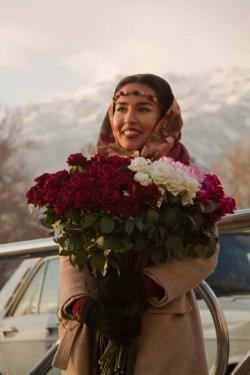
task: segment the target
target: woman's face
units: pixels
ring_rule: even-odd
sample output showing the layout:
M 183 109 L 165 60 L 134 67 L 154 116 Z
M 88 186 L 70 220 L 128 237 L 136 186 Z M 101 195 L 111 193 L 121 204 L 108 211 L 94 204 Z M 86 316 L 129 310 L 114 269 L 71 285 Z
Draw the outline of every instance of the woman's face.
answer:
M 131 94 L 127 96 L 123 95 L 119 96 L 115 104 L 115 108 L 112 126 L 112 129 L 115 136 L 121 147 L 129 151 L 140 150 L 143 146 L 160 118 L 160 108 L 158 103 L 151 100 L 144 96 Z M 143 91 L 147 95 L 155 95 L 154 89 L 146 85 L 137 83 L 130 83 L 123 86 L 119 91 Z

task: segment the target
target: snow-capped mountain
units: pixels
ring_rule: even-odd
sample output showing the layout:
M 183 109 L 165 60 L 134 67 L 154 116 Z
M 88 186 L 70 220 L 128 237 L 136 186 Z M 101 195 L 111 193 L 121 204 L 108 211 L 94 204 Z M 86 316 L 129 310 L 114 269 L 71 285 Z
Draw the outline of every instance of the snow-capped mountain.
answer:
M 244 135 L 250 132 L 250 69 L 238 67 L 230 70 L 217 70 L 195 75 L 183 76 L 170 73 L 165 75 L 170 84 L 182 110 L 184 123 L 182 140 L 196 161 L 203 165 L 208 166 L 222 156 L 224 151 L 240 141 Z M 36 141 L 36 148 L 29 152 L 28 157 L 29 167 L 34 175 L 47 171 L 57 170 L 66 166 L 66 158 L 70 153 L 79 152 L 86 143 L 95 143 L 99 128 L 107 108 L 111 100 L 112 93 L 119 78 L 113 81 L 103 82 L 89 90 L 71 97 L 56 98 L 49 102 L 40 104 L 36 104 L 16 109 L 15 111 L 23 127 L 23 136 L 27 139 Z

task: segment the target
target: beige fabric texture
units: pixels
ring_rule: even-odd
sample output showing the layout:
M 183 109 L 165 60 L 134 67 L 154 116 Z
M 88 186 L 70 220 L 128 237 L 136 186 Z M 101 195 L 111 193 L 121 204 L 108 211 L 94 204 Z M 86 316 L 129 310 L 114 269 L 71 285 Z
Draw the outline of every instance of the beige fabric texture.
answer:
M 144 315 L 141 333 L 138 340 L 138 352 L 135 366 L 134 375 L 208 375 L 201 324 L 197 303 L 192 289 L 196 286 L 214 270 L 217 262 L 218 246 L 216 253 L 211 258 L 188 258 L 181 260 L 174 259 L 156 266 L 145 268 L 144 273 L 160 284 L 165 289 L 165 295 L 160 301 L 153 298 L 149 299 L 149 306 Z M 64 324 L 60 328 L 60 345 L 54 359 L 53 366 L 63 369 L 62 375 L 95 375 L 95 369 L 90 366 L 91 349 L 89 328 L 77 322 L 72 322 L 67 314 L 67 306 L 73 299 L 83 295 L 95 296 L 95 290 L 88 273 L 78 271 L 72 267 L 67 257 L 60 257 L 61 297 L 61 313 Z

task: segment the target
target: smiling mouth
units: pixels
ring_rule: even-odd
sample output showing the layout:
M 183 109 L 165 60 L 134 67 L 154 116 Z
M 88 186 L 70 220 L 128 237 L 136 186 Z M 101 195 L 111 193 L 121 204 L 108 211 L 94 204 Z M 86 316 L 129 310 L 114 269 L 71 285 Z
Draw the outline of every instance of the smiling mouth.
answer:
M 122 135 L 128 138 L 132 138 L 136 137 L 142 133 L 139 130 L 135 129 L 127 129 L 123 131 L 122 130 Z

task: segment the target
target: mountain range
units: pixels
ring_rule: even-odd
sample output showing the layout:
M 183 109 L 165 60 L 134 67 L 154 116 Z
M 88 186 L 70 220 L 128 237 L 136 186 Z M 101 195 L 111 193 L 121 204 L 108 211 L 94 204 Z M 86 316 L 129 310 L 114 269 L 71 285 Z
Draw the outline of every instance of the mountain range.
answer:
M 190 75 L 179 75 L 171 73 L 162 76 L 169 82 L 182 111 L 182 115 L 184 123 L 182 136 L 182 140 L 189 150 L 191 155 L 197 163 L 208 167 L 223 157 L 224 152 L 240 142 L 250 133 L 250 68 L 236 67 L 229 70 L 216 70 Z M 12 110 L 18 120 L 18 124 L 22 127 L 22 137 L 35 142 L 35 147 L 27 151 L 26 158 L 31 174 L 35 176 L 46 171 L 53 171 L 65 168 L 67 156 L 72 153 L 81 151 L 86 144 L 95 143 L 100 125 L 111 99 L 114 88 L 120 77 L 116 77 L 113 81 L 102 82 L 92 87 L 74 95 L 55 98 L 50 101 L 16 108 Z

